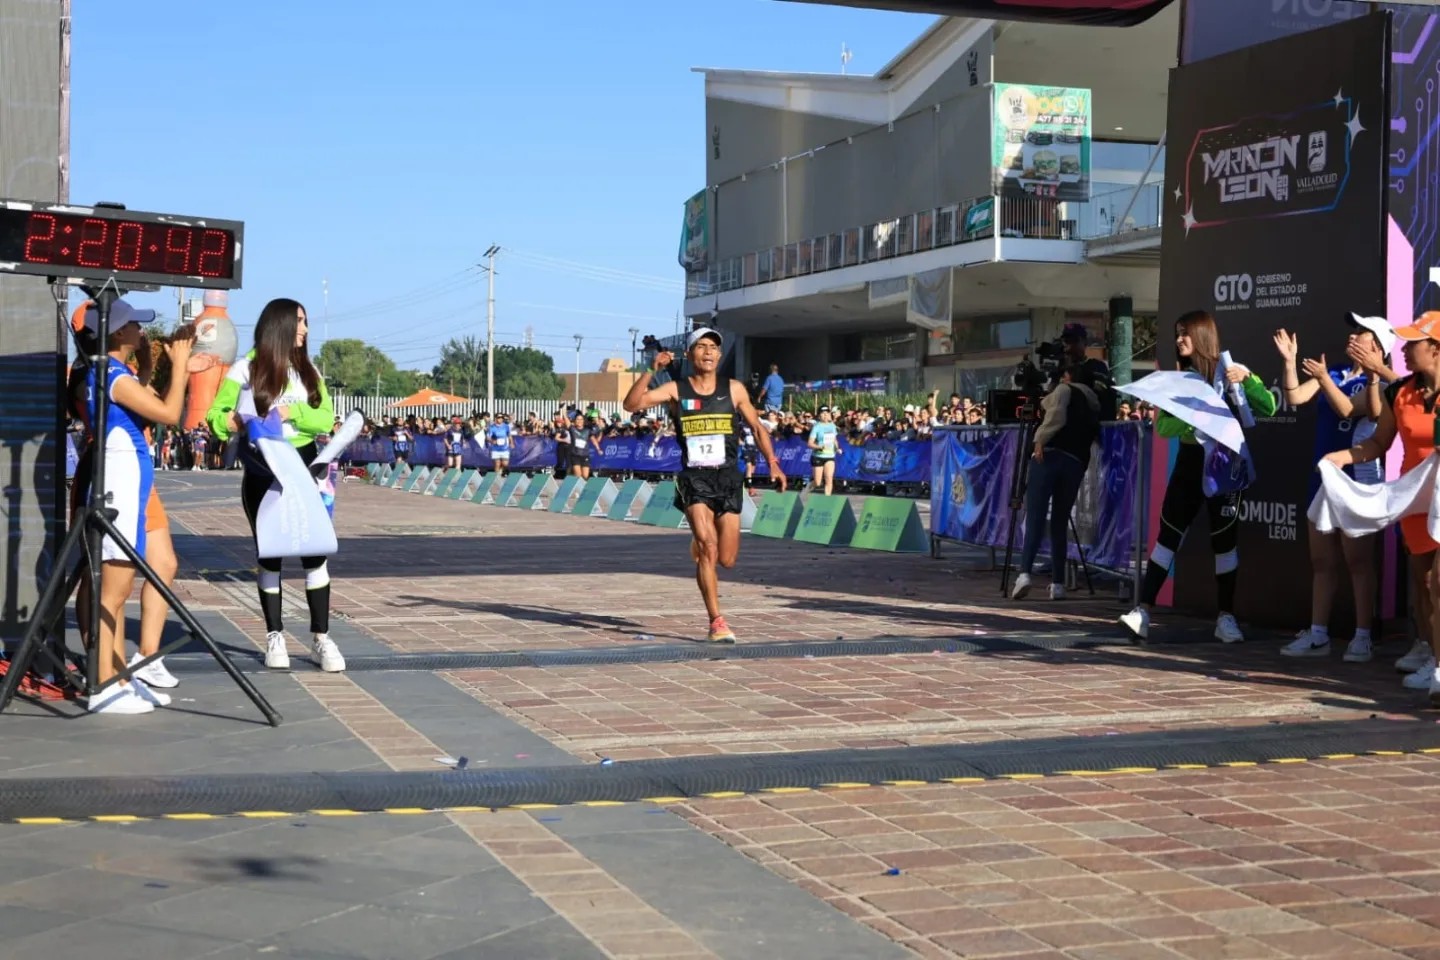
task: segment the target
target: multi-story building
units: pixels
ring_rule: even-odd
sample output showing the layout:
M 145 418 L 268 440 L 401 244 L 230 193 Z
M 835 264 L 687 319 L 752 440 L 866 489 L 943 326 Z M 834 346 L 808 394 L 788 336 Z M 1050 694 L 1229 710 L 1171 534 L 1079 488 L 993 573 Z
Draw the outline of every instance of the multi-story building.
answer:
M 1176 63 L 1179 4 L 1126 29 L 943 17 L 874 76 L 796 74 L 706 69 L 706 187 L 689 201 L 680 257 L 687 268 L 686 316 L 729 333 L 736 375 L 746 377 L 777 362 L 788 380 L 885 376 L 890 390 L 938 389 L 975 395 L 1006 382 L 1028 344 L 1056 336 L 1067 321 L 1087 324 L 1095 352 L 1124 353 L 1111 360 L 1152 357 L 1159 274 L 1159 225 L 1168 70 Z M 1129 323 L 1109 324 L 1111 311 L 1134 316 L 1132 348 Z

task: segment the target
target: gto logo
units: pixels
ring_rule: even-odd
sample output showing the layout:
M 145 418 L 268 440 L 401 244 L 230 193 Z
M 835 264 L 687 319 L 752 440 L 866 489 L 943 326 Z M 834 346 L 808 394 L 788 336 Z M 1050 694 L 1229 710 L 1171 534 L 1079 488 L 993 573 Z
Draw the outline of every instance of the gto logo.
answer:
M 1252 277 L 1248 274 L 1222 275 L 1215 279 L 1213 292 L 1216 303 L 1233 303 L 1248 302 L 1252 297 L 1254 290 Z

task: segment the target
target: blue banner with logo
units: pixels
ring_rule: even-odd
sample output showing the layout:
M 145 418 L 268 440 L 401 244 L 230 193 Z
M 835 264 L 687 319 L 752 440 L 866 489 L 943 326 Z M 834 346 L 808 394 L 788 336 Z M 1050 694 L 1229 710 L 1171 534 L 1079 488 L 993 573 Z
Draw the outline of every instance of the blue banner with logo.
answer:
M 836 478 L 871 483 L 922 483 L 930 480 L 932 441 L 876 441 L 860 446 L 842 444 L 836 458 Z M 675 474 L 681 469 L 679 445 L 672 436 L 655 438 L 619 437 L 601 440 L 599 452 L 589 445 L 591 469 L 596 471 L 644 474 Z M 548 438 L 512 436 L 512 453 L 509 463 L 512 470 L 549 470 L 556 466 L 556 442 Z M 812 452 L 803 438 L 789 438 L 775 441 L 775 452 L 786 477 L 810 476 Z M 387 439 L 368 438 L 355 441 L 346 451 L 345 460 L 355 463 L 390 463 L 394 461 L 392 443 Z M 446 463 L 443 437 L 424 435 L 413 438 L 409 464 L 437 466 Z M 464 468 L 493 469 L 493 457 L 476 439 L 466 440 L 462 460 Z M 768 465 L 761 459 L 756 465 L 756 475 L 768 477 Z
M 1005 548 L 1011 520 L 1009 501 L 1016 466 L 1020 461 L 1027 470 L 1030 456 L 1017 450 L 1023 436 L 1019 428 L 966 427 L 937 430 L 932 446 L 931 533 L 941 538 L 1001 549 Z M 1112 569 L 1125 569 L 1133 559 L 1136 530 L 1136 501 L 1143 493 L 1141 444 L 1144 429 L 1136 422 L 1104 425 L 1072 515 L 1089 563 Z M 1015 525 L 1014 547 L 1018 555 L 1024 540 L 1025 521 L 1023 506 Z M 1069 544 L 1070 559 L 1080 558 L 1076 544 Z

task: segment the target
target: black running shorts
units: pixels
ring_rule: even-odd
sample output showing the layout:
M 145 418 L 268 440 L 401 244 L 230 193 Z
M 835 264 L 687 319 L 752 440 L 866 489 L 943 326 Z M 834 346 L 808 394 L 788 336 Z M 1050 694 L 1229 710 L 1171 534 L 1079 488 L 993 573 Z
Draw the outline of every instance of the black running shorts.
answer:
M 702 504 L 709 507 L 716 517 L 729 513 L 740 514 L 742 509 L 743 483 L 742 475 L 733 467 L 721 468 L 701 468 L 682 470 L 677 477 L 676 486 L 675 506 L 682 511 L 693 505 Z

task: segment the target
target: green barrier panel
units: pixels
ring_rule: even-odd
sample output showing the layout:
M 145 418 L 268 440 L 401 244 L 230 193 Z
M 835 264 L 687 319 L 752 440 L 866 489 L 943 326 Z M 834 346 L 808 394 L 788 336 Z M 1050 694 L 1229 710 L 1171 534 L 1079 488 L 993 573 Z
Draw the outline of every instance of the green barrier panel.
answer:
M 584 486 L 572 510 L 572 515 L 590 517 L 605 517 L 615 501 L 619 492 L 611 479 L 602 477 L 592 477 Z
M 373 484 L 381 469 L 379 464 L 375 463 L 371 463 L 366 466 L 365 471 L 367 481 Z
M 533 476 L 518 504 L 518 509 L 525 510 L 544 510 L 548 504 L 552 502 L 559 488 L 558 484 L 552 474 L 546 473 Z
M 851 543 L 857 524 L 847 496 L 811 494 L 806 502 L 801 519 L 793 535 L 793 540 L 827 546 L 845 546 Z
M 622 485 L 607 515 L 608 519 L 619 521 L 630 521 L 637 518 L 630 515 L 637 510 L 642 512 L 651 499 L 653 487 L 644 480 L 630 479 Z
M 430 478 L 430 468 L 426 467 L 422 467 L 411 475 L 404 488 L 404 492 L 418 492 Z
M 426 483 L 421 485 L 421 488 L 417 491 L 422 495 L 429 496 L 434 494 L 437 488 L 445 476 L 445 471 L 441 468 L 437 467 L 432 470 Z
M 474 493 L 470 498 L 470 502 L 483 504 L 491 501 L 492 491 L 498 490 L 501 479 L 501 475 L 497 473 L 490 473 L 482 476 Z
M 480 472 L 476 469 L 472 469 L 462 472 L 455 482 L 451 484 L 445 494 L 448 499 L 457 500 L 461 499 L 464 494 L 470 490 L 472 484 Z
M 749 532 L 758 536 L 780 539 L 787 539 L 793 536 L 800 522 L 802 511 L 799 493 L 771 490 L 764 493 Z
M 920 517 L 914 500 L 871 497 L 866 500 L 850 545 L 856 548 L 901 553 L 928 553 L 930 549 L 929 538 Z
M 552 498 L 548 507 L 548 512 L 559 513 L 564 513 L 569 511 L 571 501 L 583 487 L 585 481 L 575 475 L 565 478 L 560 484 L 558 489 Z
M 456 468 L 449 468 L 443 474 L 437 483 L 433 485 L 431 492 L 435 497 L 444 497 L 448 492 L 450 487 L 459 476 L 460 470 Z
M 513 473 L 506 476 L 498 492 L 494 494 L 494 504 L 501 506 L 514 506 L 523 494 L 529 482 L 529 478 L 523 474 Z
M 381 486 L 389 488 L 392 487 L 399 487 L 410 474 L 410 468 L 408 464 L 397 464 L 395 468 L 382 480 Z
M 676 487 L 674 481 L 663 481 L 656 486 L 638 522 L 645 525 L 676 529 L 687 526 L 688 522 L 683 513 L 674 506 Z
M 386 486 L 395 472 L 394 465 L 386 464 L 376 474 L 374 481 L 377 485 Z

